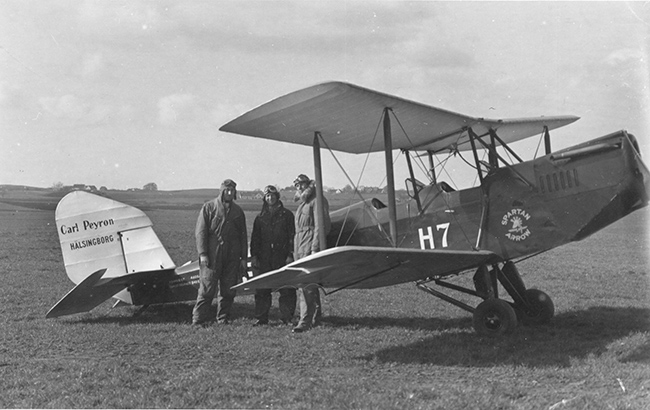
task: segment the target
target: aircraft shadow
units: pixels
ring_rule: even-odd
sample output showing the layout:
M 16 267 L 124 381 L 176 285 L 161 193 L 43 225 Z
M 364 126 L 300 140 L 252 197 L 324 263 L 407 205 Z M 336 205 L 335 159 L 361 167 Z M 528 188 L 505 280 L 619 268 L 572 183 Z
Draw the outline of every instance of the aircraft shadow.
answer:
M 638 346 L 630 347 L 614 342 L 638 332 L 650 331 L 650 309 L 613 307 L 594 307 L 584 310 L 567 312 L 555 316 L 550 324 L 536 327 L 519 327 L 513 335 L 495 338 L 480 337 L 473 332 L 471 318 L 443 320 L 417 318 L 413 319 L 373 318 L 347 319 L 335 317 L 327 319 L 335 326 L 341 324 L 373 328 L 382 328 L 396 326 L 416 330 L 434 330 L 437 335 L 410 344 L 388 347 L 358 358 L 362 360 L 409 364 L 432 364 L 436 365 L 478 367 L 508 364 L 536 367 L 558 366 L 567 367 L 571 365 L 571 360 L 609 352 L 622 362 L 637 362 L 650 364 L 650 344 L 644 339 L 636 339 Z
M 606 353 L 615 355 L 620 362 L 636 362 L 650 364 L 650 344 L 641 337 L 628 343 L 639 345 L 631 348 L 616 342 L 635 333 L 650 331 L 650 309 L 599 306 L 583 310 L 570 311 L 556 315 L 550 324 L 536 327 L 521 326 L 511 335 L 496 338 L 480 337 L 474 333 L 471 316 L 449 319 L 422 317 L 409 318 L 324 316 L 324 332 L 329 328 L 375 329 L 384 330 L 400 328 L 416 331 L 430 331 L 433 336 L 412 343 L 388 347 L 356 358 L 361 360 L 408 364 L 429 364 L 445 366 L 486 367 L 502 364 L 521 365 L 535 367 L 546 367 L 550 366 L 569 367 L 572 360 Z M 138 309 L 132 306 L 129 316 L 122 311 L 119 316 L 107 316 L 82 318 L 79 322 L 97 324 L 114 323 L 122 325 L 161 323 L 191 324 L 193 303 L 177 303 L 151 306 L 138 315 L 133 315 Z M 233 306 L 233 319 L 254 317 L 254 304 L 235 302 Z
M 79 321 L 83 323 L 97 324 L 114 323 L 123 325 L 140 324 L 167 323 L 190 324 L 192 320 L 193 302 L 180 302 L 168 304 L 153 305 L 139 312 L 140 308 L 136 307 L 131 307 L 117 308 L 120 312 L 120 316 L 107 316 L 84 318 Z M 233 320 L 243 317 L 248 318 L 254 318 L 254 308 L 251 304 L 235 302 L 232 307 Z M 216 317 L 216 306 L 212 305 L 211 317 Z

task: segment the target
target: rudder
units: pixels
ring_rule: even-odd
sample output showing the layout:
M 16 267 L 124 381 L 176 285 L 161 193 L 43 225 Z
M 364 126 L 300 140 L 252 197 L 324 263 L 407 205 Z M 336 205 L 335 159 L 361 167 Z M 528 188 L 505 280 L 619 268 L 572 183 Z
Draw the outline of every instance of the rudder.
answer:
M 141 271 L 174 268 L 174 264 L 153 230 L 149 217 L 138 209 L 117 201 L 82 191 L 74 191 L 63 197 L 57 206 L 55 216 L 57 229 L 67 275 L 77 285 L 91 274 L 101 269 L 107 269 L 102 278 L 114 278 Z M 114 297 L 131 304 L 129 292 L 123 291 Z

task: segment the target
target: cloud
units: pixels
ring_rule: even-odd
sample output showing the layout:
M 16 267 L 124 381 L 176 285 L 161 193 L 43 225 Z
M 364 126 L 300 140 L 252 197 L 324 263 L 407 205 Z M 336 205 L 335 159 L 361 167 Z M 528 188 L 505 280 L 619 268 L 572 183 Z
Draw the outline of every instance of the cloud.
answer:
M 37 100 L 44 113 L 58 119 L 72 120 L 79 125 L 87 125 L 98 124 L 104 122 L 110 118 L 114 112 L 112 105 L 99 103 L 89 103 L 71 93 L 60 97 L 42 97 Z
M 158 26 L 159 32 L 167 33 L 167 41 L 177 41 L 182 38 L 195 46 L 214 51 L 233 50 L 252 53 L 317 53 L 327 55 L 345 53 L 368 53 L 373 51 L 386 52 L 396 51 L 394 45 L 411 39 L 420 29 L 422 21 L 431 19 L 437 7 L 430 4 L 378 2 L 329 2 L 325 8 L 321 2 L 291 1 L 274 2 L 272 7 L 263 7 L 260 2 L 248 1 L 244 2 L 186 2 L 170 5 L 161 5 L 155 14 L 162 16 Z
M 159 28 L 163 19 L 160 12 L 154 3 L 134 1 L 124 2 L 88 1 L 81 3 L 77 11 L 77 17 L 82 28 L 86 33 L 90 33 L 97 34 L 101 36 L 110 36 L 114 39 L 125 39 L 129 35 L 145 34 Z
M 432 46 L 431 44 L 421 44 L 418 49 L 413 51 L 416 60 L 425 67 L 430 68 L 467 68 L 475 66 L 476 62 L 475 58 L 470 53 L 463 50 L 445 47 Z
M 191 94 L 173 94 L 161 98 L 158 103 L 158 119 L 161 124 L 166 125 L 172 125 L 177 123 L 183 113 L 187 113 L 194 106 L 196 98 Z
M 605 60 L 606 64 L 613 66 L 617 66 L 623 64 L 632 63 L 636 63 L 643 64 L 643 52 L 638 49 L 620 49 L 613 52 L 609 54 Z
M 68 94 L 61 97 L 43 97 L 38 100 L 42 108 L 49 114 L 57 118 L 78 119 L 82 118 L 86 111 L 86 107 L 83 101 L 76 96 Z
M 15 87 L 10 86 L 7 82 L 0 82 L 0 107 L 6 106 L 9 107 L 12 105 L 12 101 L 16 98 L 16 92 Z
M 85 77 L 93 76 L 97 74 L 104 66 L 104 59 L 102 53 L 97 52 L 84 56 L 82 63 L 82 75 Z

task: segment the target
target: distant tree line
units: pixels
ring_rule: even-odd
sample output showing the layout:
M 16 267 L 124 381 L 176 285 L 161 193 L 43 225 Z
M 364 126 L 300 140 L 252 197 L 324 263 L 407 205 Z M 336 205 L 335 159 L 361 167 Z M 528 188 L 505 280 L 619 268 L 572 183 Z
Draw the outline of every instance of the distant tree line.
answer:
M 98 190 L 95 185 L 76 184 L 69 186 L 64 185 L 63 183 L 59 181 L 52 184 L 51 189 L 55 191 L 74 190 L 81 190 L 93 192 L 94 191 L 106 191 L 109 189 L 105 186 L 101 186 Z M 155 182 L 151 182 L 144 185 L 142 189 L 136 188 L 130 188 L 126 190 L 132 191 L 136 191 L 140 190 L 145 191 L 158 191 L 158 187 Z
M 95 185 L 77 184 L 69 186 L 64 185 L 62 182 L 54 182 L 51 187 L 54 191 L 73 190 L 98 191 L 98 190 Z M 353 193 L 355 190 L 349 183 L 340 189 L 324 186 L 324 192 L 332 194 L 341 193 Z M 361 193 L 371 194 L 384 193 L 386 188 L 373 187 L 367 186 L 358 186 L 357 191 Z M 146 184 L 141 188 L 128 188 L 127 191 L 146 191 L 153 192 L 158 191 L 158 186 L 154 181 Z M 295 187 L 292 185 L 282 188 L 278 188 L 282 191 L 295 191 Z M 262 189 L 256 189 L 250 192 L 254 195 L 262 193 Z M 108 187 L 102 186 L 99 191 L 107 191 Z

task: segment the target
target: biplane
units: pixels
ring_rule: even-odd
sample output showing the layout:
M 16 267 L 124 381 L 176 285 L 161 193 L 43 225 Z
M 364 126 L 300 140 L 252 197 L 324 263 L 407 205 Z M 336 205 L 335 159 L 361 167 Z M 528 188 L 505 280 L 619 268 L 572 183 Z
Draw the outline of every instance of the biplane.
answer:
M 476 118 L 433 107 L 343 82 L 328 82 L 296 91 L 259 106 L 222 126 L 219 130 L 242 135 L 313 147 L 318 204 L 323 204 L 321 150 L 360 154 L 384 151 L 388 199 L 386 204 L 376 198 L 367 198 L 331 213 L 332 228 L 327 238 L 321 228 L 321 243 L 328 243 L 327 249 L 237 285 L 236 290 L 306 286 L 318 286 L 330 293 L 345 289 L 369 289 L 412 282 L 420 289 L 472 313 L 474 329 L 481 335 L 499 335 L 512 332 L 519 322 L 532 325 L 547 323 L 554 316 L 554 305 L 550 297 L 541 290 L 526 287 L 515 265 L 521 260 L 586 237 L 647 204 L 650 173 L 641 159 L 638 143 L 633 135 L 623 130 L 552 153 L 550 131 L 579 120 L 574 116 L 551 116 L 535 118 L 497 119 Z M 479 183 L 476 187 L 458 190 L 437 178 L 433 158 L 440 154 L 455 155 L 470 151 Z M 404 152 L 410 177 L 406 181 L 410 201 L 396 201 L 393 162 L 393 150 Z M 545 155 L 524 161 L 511 147 L 511 143 L 537 135 L 544 141 Z M 411 156 L 429 158 L 428 182 L 424 183 L 416 179 Z M 462 273 L 472 273 L 473 288 L 460 286 L 446 279 Z M 481 300 L 475 308 L 448 294 L 451 290 L 474 296 Z M 512 300 L 501 299 L 499 283 Z
M 351 153 L 385 152 L 388 203 L 372 197 L 330 213 L 332 228 L 328 236 L 320 239 L 329 248 L 235 286 L 239 295 L 261 288 L 319 286 L 329 293 L 345 289 L 370 289 L 410 282 L 430 294 L 472 313 L 475 331 L 484 335 L 502 335 L 513 331 L 518 323 L 537 324 L 547 323 L 555 313 L 552 299 L 540 290 L 526 288 L 516 266 L 520 260 L 588 236 L 647 204 L 650 173 L 641 159 L 636 138 L 623 130 L 552 153 L 549 131 L 576 121 L 578 117 L 568 116 L 493 120 L 466 116 L 341 82 L 329 82 L 294 92 L 260 106 L 221 127 L 222 131 L 313 147 L 318 202 L 323 201 L 320 148 Z M 67 275 L 77 285 L 48 311 L 48 318 L 89 311 L 111 297 L 117 300 L 116 305 L 127 304 L 139 306 L 194 300 L 198 286 L 198 261 L 176 267 L 154 232 L 149 218 L 139 209 L 104 197 L 80 191 L 67 194 L 56 207 L 56 223 Z M 457 190 L 435 176 L 433 158 L 440 153 L 457 154 L 466 151 L 471 153 L 480 186 Z M 407 155 L 409 201 L 396 201 L 392 151 L 398 150 Z M 513 142 L 540 134 L 546 149 L 545 155 L 525 162 L 510 146 Z M 428 156 L 430 168 L 426 184 L 416 179 L 410 155 L 420 158 Z M 482 299 L 475 308 L 440 290 L 458 291 Z M 472 273 L 473 288 L 458 286 L 447 279 L 465 273 Z M 512 300 L 502 300 L 499 283 Z

